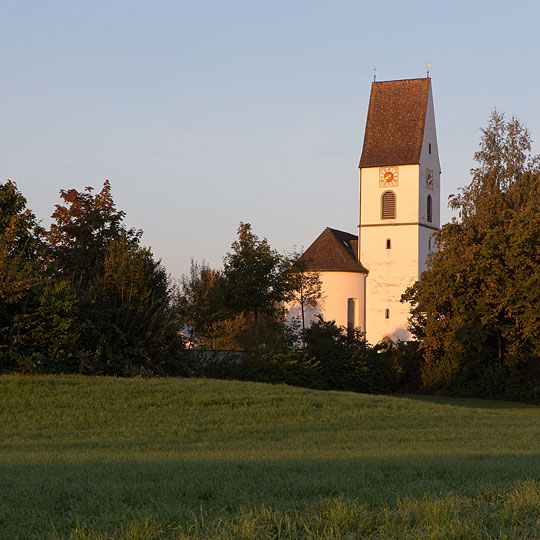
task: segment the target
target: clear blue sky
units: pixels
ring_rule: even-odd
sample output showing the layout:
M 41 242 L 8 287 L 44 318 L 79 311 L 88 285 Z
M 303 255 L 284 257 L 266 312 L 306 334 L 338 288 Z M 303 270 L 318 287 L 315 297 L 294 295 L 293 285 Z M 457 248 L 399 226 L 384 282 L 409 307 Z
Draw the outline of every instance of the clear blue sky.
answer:
M 430 61 L 443 177 L 443 222 L 451 218 L 446 206 L 448 194 L 469 182 L 469 171 L 481 131 L 493 109 L 519 117 L 540 140 L 539 4 L 532 1 L 385 2 L 294 0 L 204 1 L 48 1 L 0 0 L 1 85 L 0 181 L 15 180 L 35 214 L 47 225 L 61 188 L 101 187 L 106 178 L 110 179 L 116 206 L 127 212 L 126 225 L 144 229 L 143 243 L 150 246 L 175 278 L 188 271 L 191 258 L 217 266 L 235 238 L 239 221 L 248 222 L 280 252 L 308 246 L 326 225 L 356 233 L 359 159 L 374 65 L 378 80 L 421 77 Z

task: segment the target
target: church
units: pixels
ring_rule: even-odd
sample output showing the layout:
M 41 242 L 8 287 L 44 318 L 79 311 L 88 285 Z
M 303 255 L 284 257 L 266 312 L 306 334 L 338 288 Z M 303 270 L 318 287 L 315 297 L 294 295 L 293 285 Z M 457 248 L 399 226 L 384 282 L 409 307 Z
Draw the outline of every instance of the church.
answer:
M 407 326 L 410 306 L 400 302 L 401 294 L 425 271 L 427 257 L 434 248 L 432 236 L 440 227 L 440 168 L 430 76 L 426 78 L 373 82 L 371 91 L 362 151 L 359 166 L 359 211 L 357 235 L 327 227 L 301 256 L 305 270 L 319 273 L 322 286 L 322 297 L 307 307 L 306 321 L 314 321 L 319 314 L 341 326 L 358 329 L 364 333 L 368 342 L 374 344 L 387 340 L 406 340 L 410 338 Z M 293 311 L 288 316 L 299 315 Z

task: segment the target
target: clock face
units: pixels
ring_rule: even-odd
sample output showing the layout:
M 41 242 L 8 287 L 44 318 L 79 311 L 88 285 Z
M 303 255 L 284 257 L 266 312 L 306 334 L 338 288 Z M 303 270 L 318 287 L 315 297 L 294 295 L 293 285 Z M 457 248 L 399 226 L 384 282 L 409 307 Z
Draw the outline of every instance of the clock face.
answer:
M 379 170 L 379 187 L 390 187 L 398 185 L 398 167 L 381 167 Z

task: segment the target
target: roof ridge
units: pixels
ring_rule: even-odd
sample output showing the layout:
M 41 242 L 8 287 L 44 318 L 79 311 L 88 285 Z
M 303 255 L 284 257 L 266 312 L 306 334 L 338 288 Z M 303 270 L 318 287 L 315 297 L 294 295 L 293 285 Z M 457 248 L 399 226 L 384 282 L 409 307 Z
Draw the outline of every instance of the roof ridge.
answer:
M 419 77 L 415 78 L 395 79 L 381 81 L 377 81 L 377 80 L 371 82 L 376 84 L 381 83 L 401 82 L 412 81 L 427 80 L 431 81 L 431 77 Z

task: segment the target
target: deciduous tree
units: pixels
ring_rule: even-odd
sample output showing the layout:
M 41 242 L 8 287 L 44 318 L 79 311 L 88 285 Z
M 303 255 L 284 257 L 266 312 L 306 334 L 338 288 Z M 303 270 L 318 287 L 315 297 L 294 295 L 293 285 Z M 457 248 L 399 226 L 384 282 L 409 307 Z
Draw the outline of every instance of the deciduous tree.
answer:
M 118 238 L 123 231 L 131 238 L 141 237 L 142 232 L 131 230 L 127 231 L 122 222 L 126 213 L 116 209 L 112 196 L 110 182 L 106 180 L 100 192 L 94 195 L 92 187 L 86 187 L 84 191 L 79 191 L 75 189 L 61 190 L 59 195 L 65 203 L 57 205 L 52 217 L 54 221 L 45 235 L 57 272 L 65 276 L 71 276 L 86 285 L 95 273 L 100 271 L 105 255 L 105 251 L 112 239 Z
M 260 314 L 264 314 L 272 317 L 282 312 L 282 304 L 286 287 L 285 270 L 283 259 L 278 252 L 272 249 L 266 239 L 259 239 L 252 231 L 250 223 L 240 223 L 238 230 L 238 238 L 231 246 L 231 252 L 227 253 L 224 259 L 224 276 L 227 282 L 228 298 L 230 307 L 238 313 L 245 312 L 253 317 L 257 333 L 259 328 Z
M 184 275 L 181 280 L 176 302 L 180 317 L 184 323 L 190 346 L 198 344 L 215 349 L 215 334 L 214 329 L 216 324 L 228 318 L 232 311 L 225 306 L 225 278 L 220 270 L 212 269 L 204 260 L 201 265 L 192 260 L 189 275 Z
M 480 146 L 474 157 L 478 164 L 472 171 L 472 182 L 450 198 L 450 206 L 459 212 L 459 218 L 443 226 L 435 238 L 439 249 L 431 257 L 429 269 L 404 296 L 414 307 L 411 320 L 412 329 L 421 342 L 425 360 L 423 379 L 427 386 L 434 387 L 476 384 L 480 388 L 501 386 L 507 376 L 521 373 L 540 357 L 540 160 L 531 154 L 531 139 L 528 131 L 516 118 L 506 122 L 502 114 L 494 112 L 486 129 L 482 130 Z
M 305 319 L 305 312 L 307 307 L 321 298 L 322 294 L 322 283 L 318 272 L 308 270 L 306 262 L 300 259 L 300 255 L 295 253 L 289 258 L 286 276 L 285 301 L 290 304 L 299 306 L 301 313 L 302 335 L 302 345 L 305 349 L 305 334 L 306 330 Z

